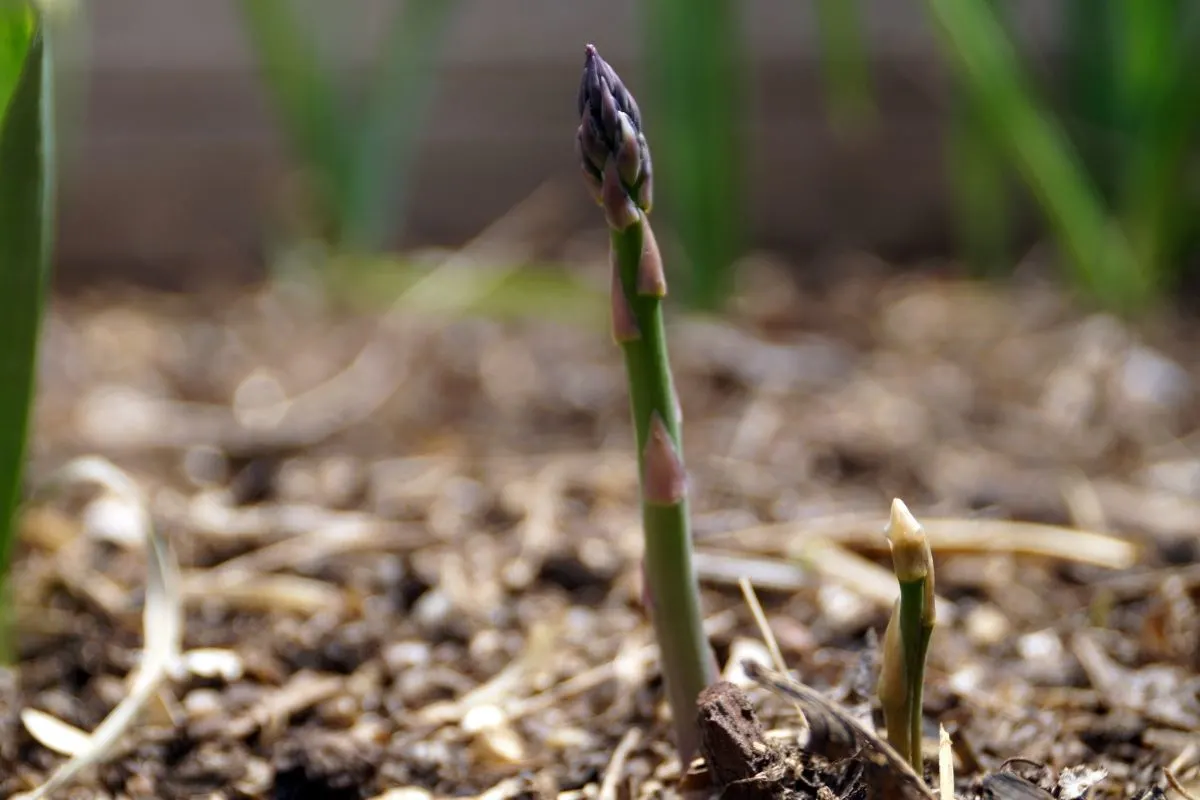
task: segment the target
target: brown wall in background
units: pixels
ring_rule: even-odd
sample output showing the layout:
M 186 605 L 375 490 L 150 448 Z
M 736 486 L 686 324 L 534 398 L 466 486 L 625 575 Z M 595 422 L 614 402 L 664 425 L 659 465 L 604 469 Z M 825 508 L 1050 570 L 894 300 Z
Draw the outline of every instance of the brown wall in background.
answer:
M 261 269 L 261 248 L 272 227 L 288 162 L 240 26 L 234 0 L 101 0 L 88 4 L 90 48 L 82 71 L 87 87 L 86 116 L 63 188 L 58 273 L 68 283 L 131 278 L 163 286 L 252 277 Z M 753 82 L 750 171 L 752 244 L 797 253 L 853 245 L 895 252 L 945 242 L 947 215 L 939 121 L 946 101 L 937 76 L 936 48 L 920 0 L 863 0 L 882 116 L 873 135 L 857 144 L 837 140 L 826 124 L 811 3 L 788 0 L 744 0 Z M 636 0 L 467 0 L 441 59 L 439 94 L 420 146 L 414 202 L 405 221 L 403 244 L 457 244 L 477 232 L 550 177 L 576 178 L 573 159 L 574 97 L 583 44 L 593 40 L 638 91 L 640 39 Z M 1044 52 L 1055 4 L 1026 0 L 1012 5 L 1024 40 Z M 369 15 L 361 30 L 373 32 L 391 4 L 385 0 L 344 0 L 344 8 Z M 578 212 L 571 224 L 590 225 L 595 219 Z M 645 108 L 648 127 L 653 131 L 653 107 Z M 358 70 L 363 64 L 347 58 L 345 69 Z M 366 32 L 360 53 L 373 48 Z M 587 208 L 581 189 L 579 212 Z

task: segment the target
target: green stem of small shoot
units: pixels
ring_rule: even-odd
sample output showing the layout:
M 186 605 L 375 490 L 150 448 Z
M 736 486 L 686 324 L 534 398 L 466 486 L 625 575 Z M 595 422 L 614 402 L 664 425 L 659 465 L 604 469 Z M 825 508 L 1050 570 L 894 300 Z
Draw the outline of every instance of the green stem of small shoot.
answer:
M 932 556 L 924 531 L 902 502 L 897 499 L 893 503 L 888 532 L 900 594 L 885 635 L 882 666 L 878 692 L 883 707 L 889 742 L 911 764 L 918 774 L 923 774 L 922 741 L 922 719 L 924 672 L 930 641 L 935 624 L 934 575 Z

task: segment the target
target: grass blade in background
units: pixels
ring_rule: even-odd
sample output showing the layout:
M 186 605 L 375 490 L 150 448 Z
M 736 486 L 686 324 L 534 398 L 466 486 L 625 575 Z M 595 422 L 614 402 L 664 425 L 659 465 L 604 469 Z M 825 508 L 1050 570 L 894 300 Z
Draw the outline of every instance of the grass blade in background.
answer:
M 6 663 L 13 658 L 8 578 L 15 535 L 14 517 L 20 498 L 29 424 L 36 383 L 39 335 L 49 276 L 54 225 L 55 182 L 53 98 L 50 50 L 45 27 L 38 25 L 28 43 L 22 69 L 0 125 L 0 388 L 0 516 L 0 653 Z M 13 18 L 4 18 L 4 25 L 13 24 Z M 6 31 L 5 43 L 12 42 Z
M 1187 199 L 1184 179 L 1200 126 L 1200 15 L 1193 4 L 1185 10 L 1178 0 L 1126 0 L 1124 7 L 1126 23 L 1120 87 L 1128 126 L 1134 133 L 1120 162 L 1123 169 L 1118 205 L 1136 256 L 1164 286 L 1177 280 L 1188 226 L 1195 227 L 1186 215 Z
M 459 4 L 456 0 L 408 0 L 395 10 L 390 32 L 386 38 L 374 84 L 368 98 L 361 135 L 352 149 L 353 166 L 346 215 L 345 244 L 352 250 L 371 252 L 383 247 L 396 220 L 402 217 L 416 151 L 416 137 L 427 114 L 435 88 L 436 61 Z
M 741 6 L 736 0 L 710 0 L 702 13 L 697 13 L 694 0 L 646 0 L 648 80 L 653 98 L 655 126 L 649 133 L 657 141 L 662 163 L 656 161 L 655 187 L 661 190 L 662 208 L 677 234 L 690 270 L 685 282 L 686 299 L 694 309 L 718 311 L 725 305 L 733 284 L 733 264 L 741 252 L 745 222 L 744 170 L 742 136 L 744 115 L 740 102 L 744 95 Z
M 817 0 L 816 9 L 829 112 L 833 125 L 844 132 L 858 130 L 873 122 L 875 114 L 869 62 L 857 0 Z
M 1116 68 L 1119 57 L 1116 5 L 1125 0 L 1064 0 L 1063 32 L 1067 58 L 1063 105 L 1066 115 L 1066 127 L 1099 191 L 1106 201 L 1111 201 L 1117 192 L 1122 116 L 1115 88 L 1118 84 Z
M 1155 288 L 1148 272 L 1139 269 L 1125 237 L 1107 217 L 1103 200 L 1084 169 L 1081 160 L 1062 130 L 1035 100 L 1004 30 L 985 0 L 928 0 L 928 5 L 956 67 L 956 77 L 973 96 L 982 120 L 993 132 L 1038 201 L 1073 272 L 1076 283 L 1106 307 L 1126 314 L 1142 309 L 1152 301 Z
M 1120 0 L 1108 4 L 1113 10 L 1118 39 L 1112 71 L 1115 79 L 1112 91 L 1116 98 L 1122 130 L 1137 130 L 1143 123 L 1145 114 L 1162 97 L 1171 77 L 1181 8 L 1179 0 Z
M 968 93 L 958 90 L 951 114 L 947 153 L 950 188 L 959 244 L 963 257 L 974 274 L 979 277 L 994 277 L 1007 274 L 1012 266 L 1011 245 L 1011 224 L 1012 220 L 1011 189 L 1007 164 L 982 116 Z
M 1012 189 L 1007 161 L 976 102 L 972 93 L 958 82 L 954 87 L 946 153 L 951 197 L 960 249 L 971 271 L 978 277 L 996 277 L 1008 273 L 1012 265 L 1011 253 Z
M 290 0 L 241 0 L 242 19 L 259 62 L 261 76 L 279 115 L 290 146 L 316 184 L 324 222 L 335 227 L 334 238 L 339 240 L 345 225 L 342 210 L 350 206 L 350 153 L 340 126 L 347 124 L 330 72 L 323 64 L 313 38 L 307 33 Z
M 365 256 L 383 248 L 397 218 L 408 187 L 417 134 L 426 115 L 434 85 L 434 62 L 459 3 L 448 0 L 411 0 L 395 5 L 393 19 L 376 62 L 377 72 L 365 98 L 365 107 L 352 106 L 339 90 L 333 69 L 323 60 L 313 28 L 321 28 L 322 22 L 307 19 L 293 0 L 242 0 L 243 20 L 261 66 L 261 72 L 295 156 L 314 179 L 322 224 L 331 230 L 315 231 L 338 251 Z M 344 21 L 347 12 L 318 5 L 315 10 Z

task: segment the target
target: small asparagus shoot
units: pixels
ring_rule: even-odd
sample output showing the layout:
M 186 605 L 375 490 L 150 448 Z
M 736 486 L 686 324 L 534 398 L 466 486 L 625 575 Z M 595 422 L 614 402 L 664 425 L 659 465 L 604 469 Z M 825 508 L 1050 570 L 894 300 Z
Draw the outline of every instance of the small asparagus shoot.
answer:
M 578 100 L 580 118 L 576 146 L 585 179 L 610 228 L 612 335 L 624 353 L 639 465 L 645 550 L 643 567 L 646 597 L 661 653 L 662 670 L 673 719 L 677 750 L 685 767 L 697 750 L 696 699 L 712 679 L 714 659 L 703 631 L 698 586 L 693 565 L 686 476 L 680 438 L 681 415 L 669 364 L 662 307 L 667 288 L 661 255 L 647 217 L 652 205 L 652 164 L 638 105 L 613 69 L 588 44 Z
M 894 570 L 900 586 L 900 595 L 894 607 L 884 638 L 878 693 L 882 705 L 889 743 L 911 764 L 918 774 L 923 774 L 922 743 L 922 711 L 924 672 L 929 644 L 935 623 L 934 586 L 934 570 L 931 551 L 923 529 L 902 501 L 894 499 L 887 534 L 892 553 Z

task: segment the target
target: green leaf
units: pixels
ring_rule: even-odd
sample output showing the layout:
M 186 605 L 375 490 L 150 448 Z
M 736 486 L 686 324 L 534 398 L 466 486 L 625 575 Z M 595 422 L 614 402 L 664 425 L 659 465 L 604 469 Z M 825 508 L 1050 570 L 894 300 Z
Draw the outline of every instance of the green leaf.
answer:
M 0 0 L 0 119 L 2 119 L 10 97 L 19 77 L 34 27 L 34 14 L 27 3 L 10 0 Z
M 20 501 L 23 469 L 37 372 L 39 335 L 49 279 L 54 226 L 55 188 L 53 90 L 50 48 L 46 30 L 40 26 L 34 30 L 20 75 L 9 101 L 0 131 L 0 388 L 0 511 L 0 585 L 6 590 L 12 552 L 15 511 Z M 7 617 L 0 624 L 0 636 L 10 633 Z M 2 656 L 11 657 L 11 644 L 5 639 Z M 0 594 L 0 607 L 7 608 L 7 599 Z

